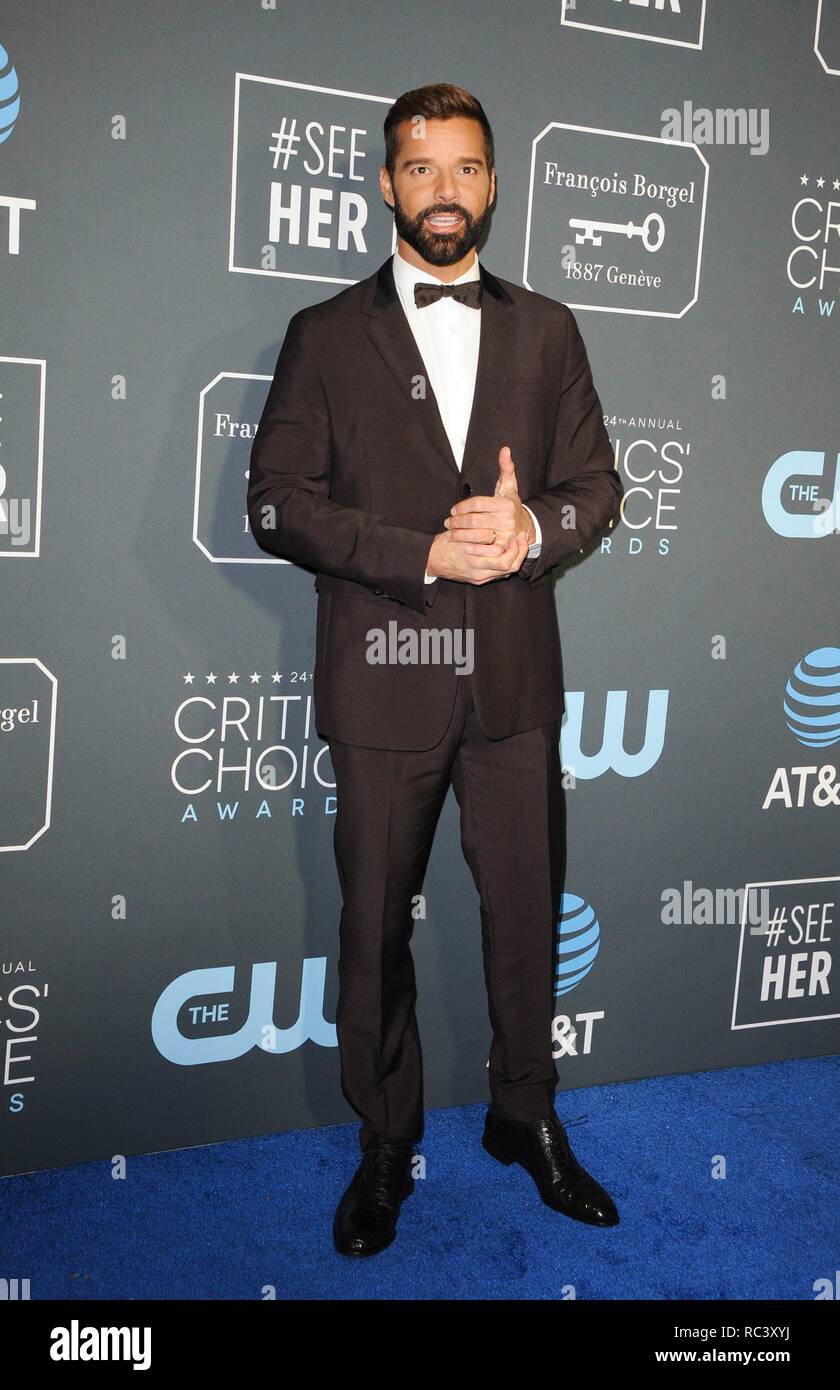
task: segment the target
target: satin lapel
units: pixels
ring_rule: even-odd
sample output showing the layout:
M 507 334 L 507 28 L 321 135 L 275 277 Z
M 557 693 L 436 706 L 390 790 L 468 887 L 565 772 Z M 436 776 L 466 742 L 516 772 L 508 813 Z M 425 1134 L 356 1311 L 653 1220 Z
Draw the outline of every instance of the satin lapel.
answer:
M 438 406 L 413 334 L 399 300 L 394 282 L 392 264 L 389 257 L 372 280 L 371 288 L 362 309 L 368 315 L 365 327 L 404 396 L 415 418 L 419 418 L 433 445 L 456 475 L 460 475 L 440 414 Z M 425 384 L 425 396 L 417 398 L 411 393 L 416 390 L 418 378 L 422 378 Z
M 470 467 L 477 460 L 509 372 L 515 341 L 514 302 L 495 278 L 480 265 L 482 283 L 481 326 L 479 354 L 475 390 L 462 467 L 462 476 L 466 475 Z

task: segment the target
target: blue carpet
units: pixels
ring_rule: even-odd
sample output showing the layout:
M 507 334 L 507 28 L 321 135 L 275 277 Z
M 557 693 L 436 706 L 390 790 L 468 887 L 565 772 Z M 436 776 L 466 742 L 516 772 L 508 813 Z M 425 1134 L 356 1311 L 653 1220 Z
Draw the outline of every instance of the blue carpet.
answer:
M 108 1163 L 90 1163 L 0 1180 L 0 1273 L 30 1278 L 31 1299 L 261 1299 L 270 1285 L 279 1299 L 702 1299 L 814 1299 L 814 1282 L 840 1269 L 840 1120 L 838 1106 L 839 1056 L 650 1079 L 560 1093 L 556 1105 L 579 1161 L 612 1193 L 622 1220 L 612 1229 L 589 1228 L 543 1206 L 528 1174 L 495 1162 L 480 1146 L 484 1105 L 428 1111 L 423 1144 L 427 1175 L 404 1205 L 395 1244 L 374 1258 L 346 1259 L 332 1248 L 333 1210 L 359 1159 L 356 1123 L 128 1158 L 128 1179 L 115 1182 Z M 712 1177 L 716 1155 L 726 1160 L 726 1179 Z

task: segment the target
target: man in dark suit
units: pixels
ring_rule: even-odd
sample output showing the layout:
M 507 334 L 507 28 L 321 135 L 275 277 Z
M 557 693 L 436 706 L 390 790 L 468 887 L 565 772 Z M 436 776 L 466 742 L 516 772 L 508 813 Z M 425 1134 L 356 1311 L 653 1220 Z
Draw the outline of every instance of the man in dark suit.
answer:
M 615 516 L 623 491 L 580 331 L 568 307 L 491 275 L 475 256 L 496 196 L 492 132 L 478 100 L 460 88 L 442 84 L 406 93 L 387 113 L 381 189 L 395 216 L 399 249 L 373 276 L 292 317 L 251 452 L 247 513 L 261 548 L 315 570 L 318 601 L 314 695 L 317 731 L 329 744 L 336 780 L 335 854 L 342 892 L 337 1027 L 343 1092 L 361 1117 L 362 1160 L 335 1213 L 334 1240 L 342 1254 L 374 1254 L 393 1240 L 401 1202 L 413 1189 L 412 1155 L 423 1131 L 422 1058 L 415 1014 L 415 980 L 410 945 L 413 901 L 420 890 L 439 814 L 450 783 L 460 804 L 462 848 L 477 886 L 492 1038 L 484 1148 L 501 1162 L 526 1167 L 547 1205 L 590 1224 L 612 1225 L 619 1219 L 610 1195 L 578 1164 L 553 1107 L 557 1079 L 551 1046 L 555 936 L 565 861 L 565 827 L 558 725 L 565 708 L 558 625 L 551 581 L 560 562 L 582 550 Z

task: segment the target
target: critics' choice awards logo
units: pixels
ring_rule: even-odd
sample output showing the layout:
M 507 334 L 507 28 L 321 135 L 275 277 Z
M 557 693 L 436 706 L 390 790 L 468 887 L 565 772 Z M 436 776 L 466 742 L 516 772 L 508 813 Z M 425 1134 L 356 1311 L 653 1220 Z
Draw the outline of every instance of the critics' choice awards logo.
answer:
M 840 904 L 840 879 L 833 877 L 774 881 L 746 885 L 735 985 L 731 1028 L 735 1030 L 840 1018 L 833 966 L 833 948 L 836 937 Z M 747 926 L 746 907 L 754 889 L 765 890 L 769 918 L 764 925 Z
M 0 1070 L 4 1083 L 4 1107 L 6 1114 L 16 1116 L 24 1111 L 27 1098 L 26 1088 L 37 1082 L 38 1060 L 36 1046 L 39 1041 L 44 1005 L 49 999 L 49 981 L 40 977 L 31 959 L 3 960 L 0 975 Z
M 840 647 L 823 647 L 810 652 L 797 663 L 785 687 L 783 702 L 784 719 L 788 729 L 801 745 L 816 755 L 840 744 Z M 792 766 L 777 767 L 761 809 L 779 805 L 791 809 L 806 806 L 824 809 L 840 807 L 840 780 L 835 763 L 810 761 Z
M 836 534 L 840 528 L 840 451 L 835 455 L 824 451 L 790 450 L 778 457 L 769 468 L 762 487 L 762 508 L 765 519 L 773 531 L 786 538 L 813 540 Z
M 0 356 L 0 557 L 39 556 L 40 546 L 45 394 L 45 360 Z
M 840 160 L 835 156 L 835 167 L 823 171 L 810 169 L 799 174 L 796 190 L 791 200 L 790 225 L 790 246 L 785 265 L 788 284 L 793 292 L 791 313 L 802 315 L 815 314 L 824 319 L 832 319 L 836 305 L 840 273 Z
M 304 816 L 309 810 L 325 816 L 336 813 L 335 777 L 327 745 L 322 743 L 315 732 L 311 674 L 306 670 L 242 671 L 219 668 L 202 675 L 189 671 L 181 677 L 187 692 L 176 703 L 171 725 L 178 745 L 170 766 L 170 783 L 184 802 L 180 823 L 195 823 L 207 817 L 228 824 L 240 819 L 270 820 L 279 809 L 285 816 Z
M 562 0 L 562 24 L 570 27 L 594 30 L 605 33 L 695 49 L 702 49 L 705 18 L 706 0 Z
M 392 218 L 380 195 L 378 176 L 383 157 L 383 121 L 392 99 L 237 73 L 235 93 L 229 263 L 231 271 L 350 284 L 371 274 L 397 245 Z
M 564 892 L 561 899 L 560 916 L 555 932 L 556 956 L 554 987 L 555 998 L 559 999 L 574 990 L 588 975 L 598 954 L 600 945 L 600 924 L 596 913 L 590 904 L 575 894 Z M 605 1017 L 604 1011 L 588 1011 L 575 1014 L 556 1014 L 552 1022 L 553 1055 L 555 1059 L 567 1056 L 590 1055 L 592 1048 L 594 1025 Z
M 669 556 L 674 535 L 678 530 L 684 475 L 691 459 L 691 442 L 683 437 L 683 425 L 678 417 L 628 414 L 624 416 L 605 414 L 604 421 L 611 435 L 617 468 L 623 479 L 625 488 L 620 507 L 621 525 L 615 535 L 609 533 L 600 538 L 601 553 L 611 553 L 618 544 L 623 545 L 629 555 L 638 555 L 644 551 L 660 556 Z
M 826 73 L 840 76 L 840 0 L 817 0 L 816 28 L 814 42 L 814 52 Z
M 620 313 L 680 318 L 698 298 L 709 165 L 697 147 L 690 142 L 552 122 L 533 140 L 523 279 L 527 287 L 578 308 Z
M 51 816 L 56 712 L 57 680 L 37 658 L 0 658 L 0 852 L 28 850 L 49 828 Z

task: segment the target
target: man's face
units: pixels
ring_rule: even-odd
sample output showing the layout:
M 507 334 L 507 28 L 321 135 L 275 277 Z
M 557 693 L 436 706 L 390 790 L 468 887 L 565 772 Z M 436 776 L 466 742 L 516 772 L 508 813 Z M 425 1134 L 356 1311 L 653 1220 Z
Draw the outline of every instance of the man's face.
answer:
M 443 120 L 403 121 L 397 129 L 399 145 L 392 178 L 384 166 L 380 172 L 380 186 L 384 200 L 393 206 L 397 233 L 425 262 L 437 266 L 451 266 L 462 260 L 481 238 L 495 194 L 495 174 L 487 166 L 482 128 L 476 120 L 464 116 Z

